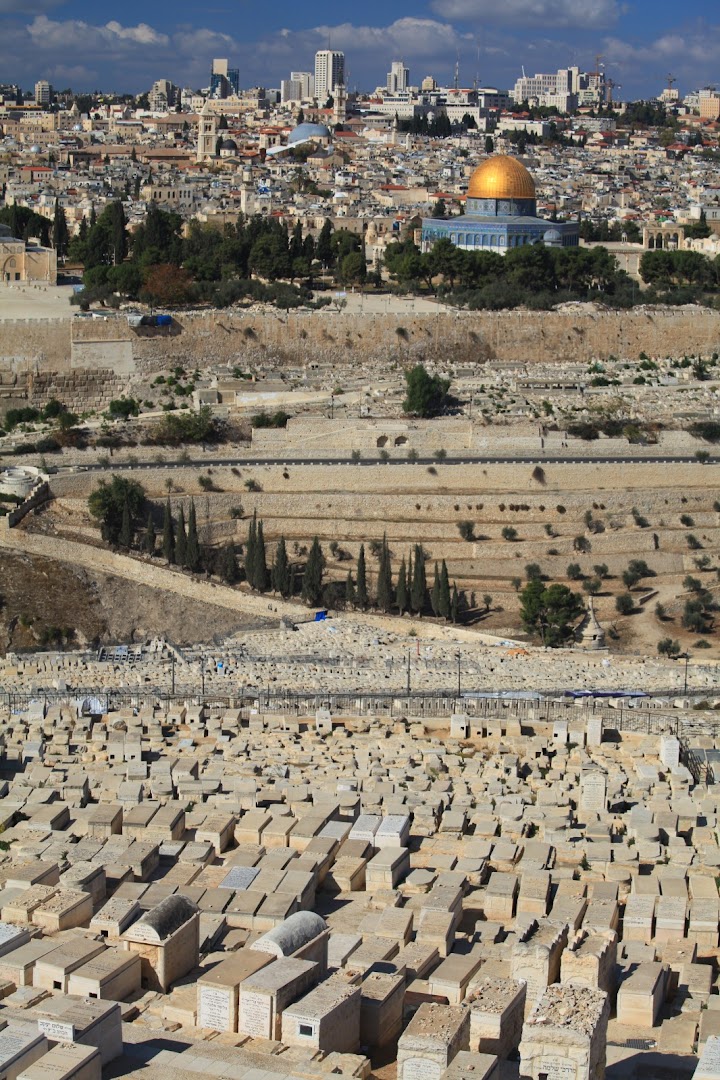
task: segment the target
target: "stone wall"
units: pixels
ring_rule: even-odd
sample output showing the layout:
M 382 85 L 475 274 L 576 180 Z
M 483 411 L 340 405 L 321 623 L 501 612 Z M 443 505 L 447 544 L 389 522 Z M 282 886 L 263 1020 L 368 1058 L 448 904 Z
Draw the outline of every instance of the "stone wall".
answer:
M 106 367 L 121 363 L 123 371 L 153 372 L 180 364 L 252 364 L 262 360 L 304 366 L 332 364 L 337 367 L 392 358 L 402 361 L 429 359 L 532 361 L 582 361 L 614 355 L 637 358 L 641 351 L 651 355 L 709 354 L 720 348 L 720 312 L 698 308 L 660 309 L 644 308 L 629 312 L 597 311 L 583 304 L 557 312 L 456 312 L 440 308 L 432 314 L 356 314 L 321 312 L 238 312 L 178 313 L 171 328 L 130 328 L 125 316 L 108 314 L 107 318 L 36 321 L 24 320 L 7 321 L 0 325 L 0 371 L 66 370 L 71 366 Z

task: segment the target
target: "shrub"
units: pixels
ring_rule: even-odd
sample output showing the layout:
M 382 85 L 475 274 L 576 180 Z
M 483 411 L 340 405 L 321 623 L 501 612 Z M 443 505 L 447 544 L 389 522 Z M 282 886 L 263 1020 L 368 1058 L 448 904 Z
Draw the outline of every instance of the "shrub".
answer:
M 138 416 L 139 412 L 139 402 L 133 398 L 126 398 L 124 396 L 118 399 L 111 400 L 108 407 L 108 415 L 114 419 L 123 419 L 127 420 L 130 416 Z
M 247 478 L 244 483 L 245 488 L 250 492 L 259 492 L 263 490 L 261 485 L 258 481 L 253 478 Z
M 387 449 L 381 449 L 379 456 L 381 461 L 386 462 L 390 460 L 390 454 Z
M 352 462 L 356 463 L 360 461 L 361 457 L 361 451 L 355 448 L 351 453 L 351 458 Z
M 687 527 L 692 527 L 694 524 L 694 519 L 688 514 L 680 514 L 680 520 L 681 524 Z
M 244 509 L 242 505 L 238 505 L 231 508 L 230 513 L 230 518 L 233 520 L 241 520 L 244 516 Z
M 263 410 L 252 417 L 251 424 L 253 428 L 285 428 L 290 417 L 288 413 L 283 410 L 279 410 L 272 414 Z
M 575 581 L 583 579 L 584 575 L 579 563 L 572 563 L 567 566 L 566 574 L 568 578 Z
M 531 563 L 525 565 L 525 573 L 528 581 L 537 580 L 544 580 L 544 576 L 541 569 L 540 565 L 536 563 Z
M 678 641 L 668 637 L 661 640 L 657 643 L 657 651 L 659 655 L 675 658 L 680 654 L 681 649 Z
M 635 609 L 634 600 L 630 593 L 625 593 L 617 596 L 615 602 L 616 610 L 623 615 L 630 615 Z
M 711 443 L 716 443 L 720 441 L 720 423 L 716 421 L 702 421 L 691 424 L 687 430 L 695 437 Z
M 691 534 L 687 534 L 686 539 L 688 547 L 692 550 L 697 550 L 702 549 L 702 544 L 698 538 L 694 534 L 690 533 Z
M 437 462 L 441 462 L 447 459 L 447 451 L 443 448 L 439 448 L 434 452 L 433 456 Z
M 505 526 L 502 530 L 502 538 L 508 541 L 513 541 L 517 540 L 518 536 L 518 530 L 511 526 Z
M 469 542 L 475 539 L 473 522 L 466 520 L 457 522 L 458 531 L 462 539 Z

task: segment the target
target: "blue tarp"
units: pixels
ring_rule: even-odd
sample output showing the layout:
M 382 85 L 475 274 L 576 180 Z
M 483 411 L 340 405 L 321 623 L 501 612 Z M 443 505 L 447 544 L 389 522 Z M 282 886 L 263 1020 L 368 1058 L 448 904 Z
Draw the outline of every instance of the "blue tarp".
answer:
M 322 610 L 324 611 L 319 611 L 315 613 L 314 621 L 318 622 L 326 620 L 328 615 L 327 610 Z

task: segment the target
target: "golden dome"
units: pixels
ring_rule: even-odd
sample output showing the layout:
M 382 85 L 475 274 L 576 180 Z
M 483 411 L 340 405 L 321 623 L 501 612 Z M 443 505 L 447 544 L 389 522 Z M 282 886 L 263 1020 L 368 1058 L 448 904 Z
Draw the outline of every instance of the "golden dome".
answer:
M 489 158 L 476 168 L 471 177 L 467 194 L 469 198 L 486 199 L 521 199 L 534 200 L 536 195 L 534 182 L 528 170 L 518 161 L 510 156 L 497 155 Z

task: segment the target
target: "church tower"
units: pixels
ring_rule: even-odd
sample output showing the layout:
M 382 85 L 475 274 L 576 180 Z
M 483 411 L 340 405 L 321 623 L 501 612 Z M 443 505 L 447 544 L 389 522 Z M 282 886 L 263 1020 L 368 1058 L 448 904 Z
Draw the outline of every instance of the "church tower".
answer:
M 196 161 L 202 162 L 215 156 L 217 139 L 217 116 L 211 109 L 208 101 L 206 101 L 199 115 L 197 147 Z

